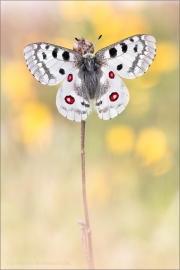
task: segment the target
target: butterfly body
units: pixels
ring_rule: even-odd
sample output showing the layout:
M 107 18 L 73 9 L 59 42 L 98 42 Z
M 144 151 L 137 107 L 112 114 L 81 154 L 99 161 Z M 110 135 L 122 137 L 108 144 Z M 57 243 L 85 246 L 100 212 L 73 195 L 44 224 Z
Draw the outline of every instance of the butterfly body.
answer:
M 82 56 L 83 60 L 82 61 L 83 63 L 81 67 L 80 68 L 80 74 L 82 74 L 82 84 L 86 85 L 85 86 L 84 89 L 87 89 L 87 93 L 90 99 L 94 99 L 98 94 L 100 91 L 100 77 L 102 76 L 102 72 L 100 68 L 101 66 L 99 62 L 97 60 L 94 54 L 88 53 Z
M 37 80 L 43 84 L 54 85 L 62 82 L 57 94 L 56 101 L 57 108 L 62 115 L 71 120 L 79 122 L 86 119 L 90 111 L 90 99 L 94 99 L 97 112 L 99 117 L 104 120 L 108 120 L 120 114 L 125 108 L 129 100 L 129 94 L 125 85 L 119 76 L 129 79 L 135 78 L 144 74 L 147 70 L 154 59 L 156 50 L 154 37 L 147 35 L 136 35 L 113 44 L 93 54 L 93 48 L 92 43 L 84 41 L 84 39 L 78 40 L 74 50 L 69 49 L 51 44 L 43 43 L 37 43 L 31 44 L 25 47 L 24 52 L 28 68 Z

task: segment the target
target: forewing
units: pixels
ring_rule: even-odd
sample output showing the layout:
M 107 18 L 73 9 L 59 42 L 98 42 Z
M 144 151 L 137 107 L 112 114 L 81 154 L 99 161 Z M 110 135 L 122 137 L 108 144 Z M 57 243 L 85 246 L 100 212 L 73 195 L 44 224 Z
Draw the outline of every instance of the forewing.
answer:
M 48 85 L 55 85 L 59 83 L 72 71 L 76 68 L 78 61 L 80 61 L 82 57 L 80 54 L 72 50 L 51 44 L 45 43 L 32 43 L 34 44 L 27 45 L 24 49 L 24 54 L 28 68 L 33 75 L 40 83 Z
M 138 77 L 144 74 L 147 70 L 153 61 L 156 54 L 156 41 L 154 37 L 149 35 L 135 35 L 128 38 L 113 44 L 109 46 L 104 48 L 96 53 L 96 57 L 97 61 L 104 66 L 111 68 L 115 70 L 117 74 L 124 78 L 131 79 Z
M 56 98 L 56 103 L 58 110 L 62 115 L 68 119 L 73 121 L 80 122 L 83 120 L 85 120 L 90 112 L 90 105 L 89 100 L 86 89 L 82 82 L 80 74 L 79 69 L 76 69 L 73 73 L 68 75 L 63 81 L 58 91 Z
M 97 93 L 97 97 L 95 102 L 95 106 L 99 117 L 100 118 L 104 120 L 108 120 L 115 117 L 119 114 L 125 109 L 127 104 L 129 100 L 129 94 L 127 89 L 125 85 L 118 75 L 117 75 L 113 69 L 111 71 L 107 68 L 102 66 L 101 71 L 102 71 L 102 75 L 100 79 L 100 91 L 101 92 Z

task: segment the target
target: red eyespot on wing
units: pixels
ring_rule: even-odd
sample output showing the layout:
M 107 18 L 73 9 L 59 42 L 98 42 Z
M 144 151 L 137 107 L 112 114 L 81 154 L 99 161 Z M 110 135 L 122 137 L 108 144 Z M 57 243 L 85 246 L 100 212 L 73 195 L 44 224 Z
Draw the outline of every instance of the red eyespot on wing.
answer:
M 117 92 L 113 92 L 109 97 L 112 102 L 116 101 L 119 97 L 119 94 Z
M 75 101 L 75 99 L 71 96 L 66 96 L 65 98 L 65 102 L 69 104 L 73 104 Z
M 68 82 L 71 82 L 73 79 L 73 75 L 71 74 L 69 74 L 67 78 Z
M 111 70 L 109 73 L 109 78 L 114 79 L 115 76 L 113 72 Z

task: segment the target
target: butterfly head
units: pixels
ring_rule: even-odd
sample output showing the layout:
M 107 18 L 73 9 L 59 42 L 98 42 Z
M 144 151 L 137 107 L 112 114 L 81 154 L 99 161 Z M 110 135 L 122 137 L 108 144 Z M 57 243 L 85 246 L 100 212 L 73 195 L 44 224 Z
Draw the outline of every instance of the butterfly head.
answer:
M 93 43 L 86 40 L 82 37 L 81 39 L 74 38 L 76 39 L 76 41 L 73 46 L 73 50 L 77 51 L 78 52 L 83 55 L 87 53 L 93 53 L 94 51 L 94 47 Z

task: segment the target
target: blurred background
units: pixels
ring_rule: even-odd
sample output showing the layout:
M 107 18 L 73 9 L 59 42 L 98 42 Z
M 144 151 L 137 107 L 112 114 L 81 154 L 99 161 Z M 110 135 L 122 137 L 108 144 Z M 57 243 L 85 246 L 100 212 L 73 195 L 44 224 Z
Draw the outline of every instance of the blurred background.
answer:
M 125 111 L 111 121 L 101 121 L 95 112 L 91 113 L 86 122 L 86 170 L 88 203 L 93 242 L 95 266 L 98 269 L 179 269 L 178 249 L 179 235 L 178 222 L 179 218 L 178 191 L 179 142 L 178 137 L 179 96 L 178 92 L 179 68 L 179 1 L 1 1 L 1 47 L 2 53 L 1 64 L 2 80 L 1 107 L 2 141 L 1 145 L 2 157 L 2 269 L 86 269 L 87 267 L 81 242 L 81 230 L 77 223 L 80 218 L 84 220 L 81 181 L 80 136 L 80 124 L 68 120 L 58 113 L 55 103 L 56 94 L 59 86 L 45 86 L 36 81 L 27 68 L 23 54 L 23 50 L 26 45 L 35 42 L 45 42 L 72 48 L 75 37 L 79 38 L 84 37 L 93 43 L 101 33 L 103 38 L 96 44 L 95 51 L 127 37 L 137 34 L 151 34 L 157 39 L 157 55 L 148 72 L 143 76 L 133 80 L 123 79 L 130 93 L 130 101 Z

